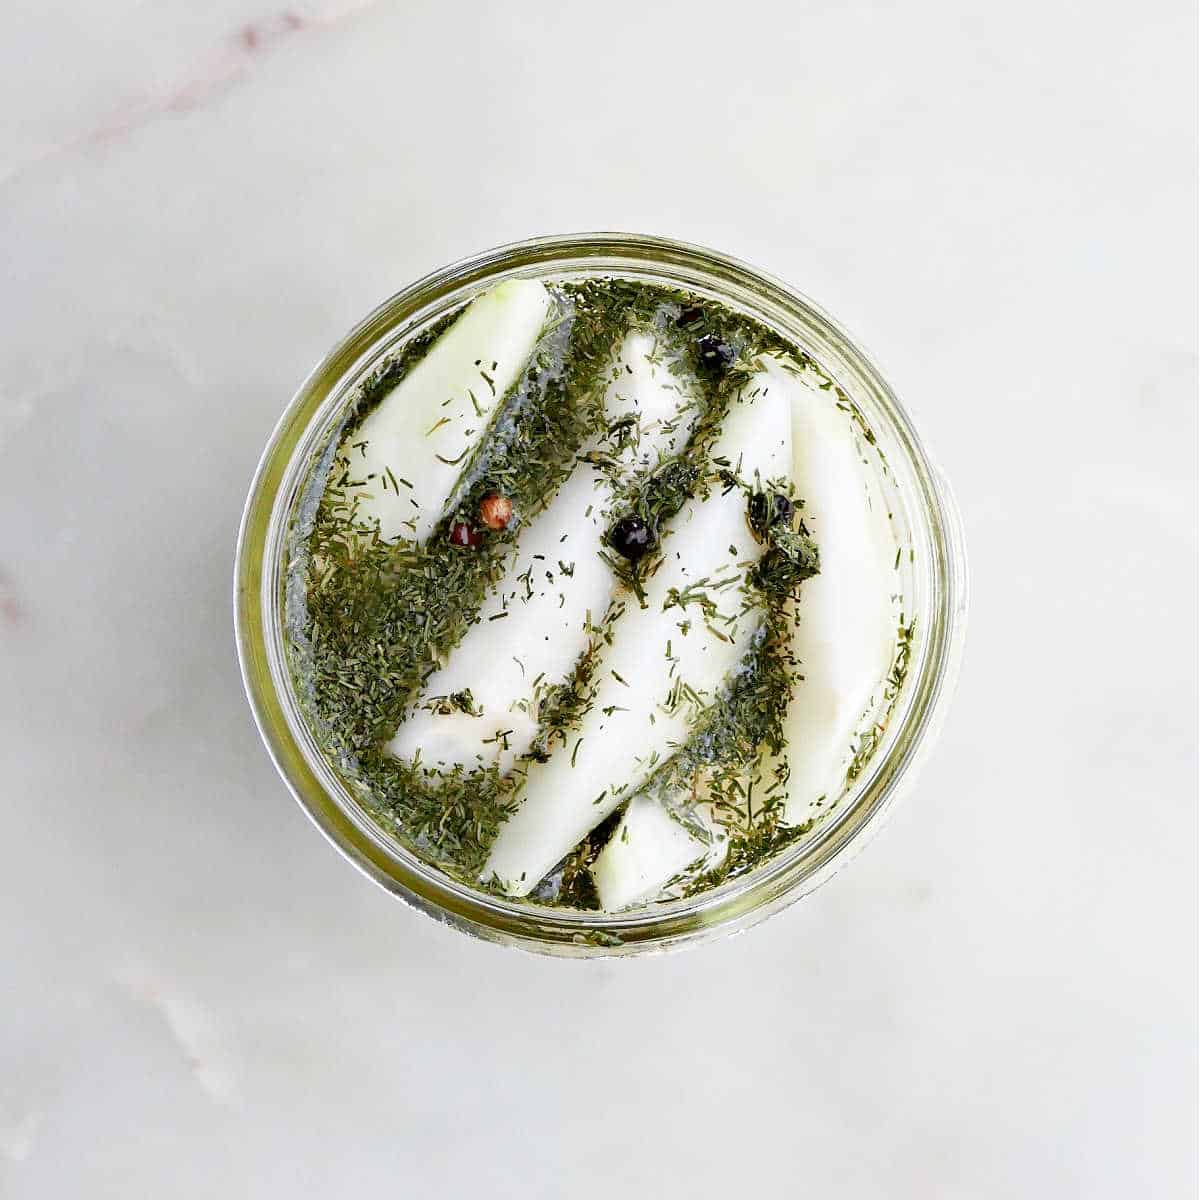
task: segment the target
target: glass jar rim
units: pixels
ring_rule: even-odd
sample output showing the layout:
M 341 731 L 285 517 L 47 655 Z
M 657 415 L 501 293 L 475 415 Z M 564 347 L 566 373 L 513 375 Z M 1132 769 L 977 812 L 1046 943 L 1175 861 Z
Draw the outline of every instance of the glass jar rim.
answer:
M 613 956 L 660 949 L 746 928 L 811 891 L 840 868 L 880 825 L 936 736 L 957 674 L 966 617 L 966 569 L 961 522 L 953 498 L 894 392 L 856 342 L 823 310 L 791 287 L 723 253 L 649 235 L 601 232 L 540 237 L 497 247 L 433 271 L 386 300 L 357 325 L 318 363 L 287 406 L 265 447 L 249 491 L 238 536 L 234 585 L 235 633 L 245 690 L 263 741 L 286 785 L 326 838 L 376 883 L 431 916 L 483 938 L 546 953 L 571 956 Z M 547 907 L 485 893 L 449 878 L 392 838 L 367 815 L 325 761 L 298 709 L 283 651 L 282 570 L 287 529 L 306 462 L 351 385 L 414 333 L 504 277 L 639 276 L 639 272 L 751 311 L 777 329 L 803 331 L 823 368 L 867 391 L 889 425 L 918 489 L 928 546 L 926 567 L 932 603 L 912 667 L 885 739 L 829 827 L 734 880 L 696 896 L 615 914 Z

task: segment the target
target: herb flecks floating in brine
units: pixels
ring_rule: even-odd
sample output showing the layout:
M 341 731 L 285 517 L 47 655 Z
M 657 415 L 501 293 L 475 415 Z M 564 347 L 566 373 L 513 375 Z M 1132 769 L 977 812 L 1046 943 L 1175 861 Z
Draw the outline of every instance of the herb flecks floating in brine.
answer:
M 902 681 L 911 635 L 897 637 L 895 545 L 884 505 L 864 490 L 866 425 L 810 357 L 757 324 L 686 292 L 601 277 L 583 282 L 509 281 L 412 342 L 362 385 L 332 443 L 317 457 L 295 527 L 287 593 L 290 663 L 313 731 L 348 788 L 387 831 L 454 878 L 542 903 L 617 909 L 705 889 L 751 869 L 806 832 L 868 761 Z M 859 656 L 827 653 L 826 636 L 869 645 Z M 876 667 L 881 614 L 891 621 L 886 664 Z M 827 720 L 819 697 L 840 688 L 837 720 Z M 869 597 L 840 607 L 831 598 L 850 586 Z M 876 571 L 878 538 L 887 541 L 888 574 Z

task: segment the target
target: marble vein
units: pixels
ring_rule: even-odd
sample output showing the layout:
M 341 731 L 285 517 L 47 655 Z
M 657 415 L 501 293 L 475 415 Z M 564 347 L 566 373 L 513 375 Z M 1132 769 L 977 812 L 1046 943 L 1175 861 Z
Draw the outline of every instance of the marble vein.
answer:
M 105 118 L 76 135 L 50 144 L 0 174 L 0 186 L 9 185 L 33 169 L 74 152 L 109 145 L 162 118 L 191 113 L 249 78 L 262 60 L 276 52 L 295 35 L 333 29 L 375 6 L 379 0 L 347 0 L 307 14 L 289 8 L 237 26 L 218 46 L 200 58 L 188 72 L 166 86 L 114 108 Z

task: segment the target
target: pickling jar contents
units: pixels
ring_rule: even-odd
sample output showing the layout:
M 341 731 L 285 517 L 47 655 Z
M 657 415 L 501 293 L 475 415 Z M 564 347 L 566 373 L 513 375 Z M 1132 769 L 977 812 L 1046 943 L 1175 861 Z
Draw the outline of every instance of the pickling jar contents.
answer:
M 309 724 L 327 759 L 375 822 L 434 867 L 478 889 L 536 903 L 615 912 L 702 892 L 751 870 L 810 833 L 832 810 L 877 743 L 902 684 L 913 630 L 904 615 L 897 570 L 905 552 L 886 504 L 887 467 L 863 418 L 821 363 L 765 327 L 710 299 L 662 286 L 598 276 L 584 281 L 514 278 L 494 286 L 408 343 L 357 387 L 331 441 L 315 456 L 291 532 L 286 594 L 289 666 Z

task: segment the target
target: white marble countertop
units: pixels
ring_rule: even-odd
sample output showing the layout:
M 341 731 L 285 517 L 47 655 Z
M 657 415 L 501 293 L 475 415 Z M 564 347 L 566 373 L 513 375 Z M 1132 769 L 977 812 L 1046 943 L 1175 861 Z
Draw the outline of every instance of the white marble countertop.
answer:
M 0 1194 L 15 1197 L 659 1196 L 1182 1198 L 1196 1194 L 1196 332 L 1195 11 L 1190 3 L 955 3 L 368 3 L 158 0 L 10 0 L 0 11 L 0 797 Z M 728 250 L 792 281 L 839 316 L 879 356 L 955 483 L 969 534 L 974 607 L 958 701 L 920 786 L 879 837 L 831 885 L 750 934 L 696 952 L 612 965 L 543 961 L 473 943 L 407 911 L 344 864 L 302 818 L 262 751 L 241 692 L 231 635 L 231 562 L 239 509 L 260 447 L 296 384 L 330 344 L 381 298 L 439 263 L 518 236 L 589 227 L 657 231 Z

